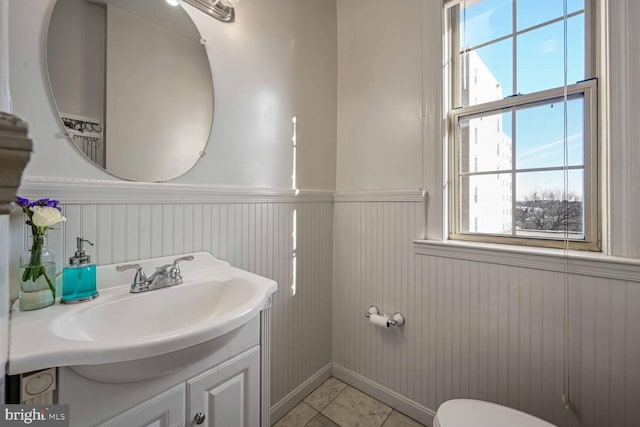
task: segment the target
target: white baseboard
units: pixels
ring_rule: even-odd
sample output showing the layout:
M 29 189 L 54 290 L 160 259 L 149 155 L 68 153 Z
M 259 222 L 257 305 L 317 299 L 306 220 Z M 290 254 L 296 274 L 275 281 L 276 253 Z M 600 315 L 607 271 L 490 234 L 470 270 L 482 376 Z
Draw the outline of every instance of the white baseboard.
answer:
M 333 376 L 353 387 L 379 400 L 395 409 L 428 426 L 433 425 L 433 419 L 435 416 L 435 412 L 387 388 L 368 379 L 363 376 L 340 365 L 333 363 L 331 372 Z
M 271 424 L 273 424 L 285 415 L 305 398 L 309 394 L 325 381 L 331 377 L 332 373 L 332 365 L 329 363 L 314 374 L 279 401 L 271 407 L 271 413 L 270 418 Z

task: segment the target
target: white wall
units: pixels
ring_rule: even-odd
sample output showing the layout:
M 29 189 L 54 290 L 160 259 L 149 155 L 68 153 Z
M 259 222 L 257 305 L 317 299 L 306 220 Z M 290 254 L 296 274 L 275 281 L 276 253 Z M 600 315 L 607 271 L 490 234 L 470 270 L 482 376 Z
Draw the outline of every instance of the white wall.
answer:
M 428 209 L 424 233 L 430 238 L 441 239 L 443 235 L 443 204 L 442 99 L 442 6 L 438 0 L 408 0 L 393 3 L 393 7 L 381 0 L 339 0 L 338 5 L 338 109 L 337 191 L 423 188 L 428 194 Z
M 422 188 L 422 67 L 421 0 L 409 0 L 390 3 L 382 0 L 347 0 L 338 2 L 338 135 L 337 190 Z
M 215 99 L 213 129 L 207 149 L 207 155 L 188 173 L 176 182 L 278 188 L 290 188 L 292 163 L 292 116 L 298 116 L 298 182 L 300 188 L 330 190 L 335 189 L 336 111 L 336 10 L 334 1 L 285 1 L 276 3 L 254 0 L 245 0 L 237 9 L 236 23 L 230 24 L 221 23 L 190 7 L 185 6 L 206 40 L 212 68 Z M 15 112 L 30 123 L 36 152 L 25 174 L 35 176 L 60 176 L 106 179 L 111 177 L 84 159 L 69 143 L 60 137 L 62 129 L 53 106 L 44 70 L 43 45 L 54 0 L 26 0 L 10 3 L 11 63 L 11 72 L 17 76 L 12 82 Z

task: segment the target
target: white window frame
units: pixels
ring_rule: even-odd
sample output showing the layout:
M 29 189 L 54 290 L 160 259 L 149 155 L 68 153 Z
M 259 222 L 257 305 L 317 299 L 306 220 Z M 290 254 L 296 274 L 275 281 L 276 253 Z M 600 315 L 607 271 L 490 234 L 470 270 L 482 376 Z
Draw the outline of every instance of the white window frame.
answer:
M 448 167 L 448 239 L 456 240 L 560 248 L 599 251 L 601 247 L 600 217 L 598 195 L 598 91 L 596 75 L 595 32 L 595 20 L 596 0 L 585 0 L 585 74 L 588 80 L 566 85 L 566 97 L 582 93 L 584 102 L 584 240 L 572 240 L 489 234 L 474 232 L 462 232 L 460 221 L 461 202 L 460 197 L 460 152 L 461 140 L 458 124 L 460 120 L 510 109 L 519 106 L 529 106 L 565 97 L 565 87 L 563 86 L 523 95 L 507 97 L 503 99 L 456 109 L 455 100 L 460 99 L 459 84 L 460 80 L 458 63 L 459 52 L 456 48 L 459 44 L 456 31 L 457 15 L 449 10 L 445 10 L 445 26 L 448 37 L 445 41 L 446 64 L 444 80 L 448 97 L 445 105 L 448 110 L 446 132 Z M 463 0 L 444 1 L 445 8 L 449 9 L 463 2 Z M 515 176 L 518 170 L 514 168 L 512 181 L 515 185 Z M 516 201 L 514 196 L 511 204 L 513 212 Z M 514 159 L 511 166 L 515 167 Z M 516 60 L 514 56 L 514 68 Z

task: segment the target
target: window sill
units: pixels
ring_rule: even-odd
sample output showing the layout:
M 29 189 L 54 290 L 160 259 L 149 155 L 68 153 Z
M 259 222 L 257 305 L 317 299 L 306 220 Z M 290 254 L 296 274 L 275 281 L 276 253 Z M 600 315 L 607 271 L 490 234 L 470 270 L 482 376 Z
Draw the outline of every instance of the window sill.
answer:
M 640 282 L 640 260 L 636 259 L 610 256 L 599 253 L 557 249 L 458 241 L 414 240 L 414 254 L 449 258 L 472 261 L 552 271 L 602 278 L 629 281 Z

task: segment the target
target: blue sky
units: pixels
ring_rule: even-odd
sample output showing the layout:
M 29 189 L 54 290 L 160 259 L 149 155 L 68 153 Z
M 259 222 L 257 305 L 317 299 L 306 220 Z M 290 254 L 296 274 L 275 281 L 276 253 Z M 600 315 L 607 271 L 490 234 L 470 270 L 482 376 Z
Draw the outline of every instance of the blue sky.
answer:
M 478 48 L 476 52 L 501 84 L 504 96 L 514 93 L 530 93 L 545 89 L 562 86 L 565 80 L 564 63 L 564 22 L 560 21 L 517 36 L 517 76 L 514 80 L 512 67 L 514 38 L 510 38 Z M 516 113 L 516 168 L 530 168 L 564 166 L 564 102 L 560 102 L 521 110 Z M 485 0 L 461 10 L 461 45 L 471 48 L 512 33 L 512 0 Z M 516 30 L 520 31 L 564 15 L 564 0 L 516 0 Z M 567 48 L 567 83 L 571 84 L 584 79 L 584 13 L 567 20 L 568 29 Z M 567 129 L 568 165 L 583 165 L 583 99 L 572 99 L 567 104 Z M 533 190 L 547 187 L 561 190 L 564 181 L 562 172 L 533 172 L 519 175 L 516 180 L 517 199 Z M 569 191 L 581 192 L 581 170 L 569 174 Z M 584 9 L 584 0 L 567 0 L 568 14 Z M 503 129 L 511 138 L 511 113 L 504 113 L 503 118 Z

